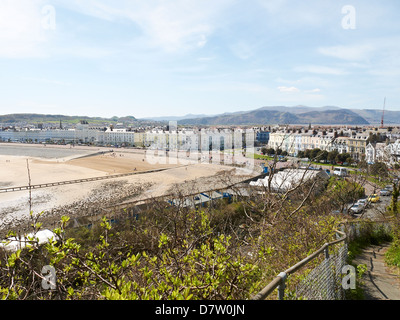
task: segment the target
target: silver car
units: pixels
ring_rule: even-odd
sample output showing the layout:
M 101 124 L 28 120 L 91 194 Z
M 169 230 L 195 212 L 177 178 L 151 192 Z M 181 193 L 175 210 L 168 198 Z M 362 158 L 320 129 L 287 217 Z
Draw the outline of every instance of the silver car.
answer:
M 383 196 L 390 196 L 392 192 L 390 190 L 386 189 L 381 189 L 380 191 L 380 195 Z
M 369 206 L 370 202 L 369 203 L 368 199 L 359 199 L 357 202 L 357 204 L 361 204 L 364 208 L 367 208 Z
M 357 214 L 362 212 L 364 210 L 364 206 L 360 204 L 356 203 L 357 204 L 354 204 L 349 208 L 350 212 L 354 213 L 352 214 Z

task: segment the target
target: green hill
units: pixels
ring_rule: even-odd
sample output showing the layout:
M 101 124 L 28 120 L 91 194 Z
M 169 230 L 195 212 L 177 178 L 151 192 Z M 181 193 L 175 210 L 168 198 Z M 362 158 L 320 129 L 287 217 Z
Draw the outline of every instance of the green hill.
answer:
M 285 124 L 298 124 L 303 125 L 311 123 L 325 125 L 367 125 L 370 123 L 362 117 L 351 110 L 343 109 L 325 110 L 320 111 L 318 110 L 299 113 L 290 112 L 283 108 L 281 112 L 277 106 L 277 110 L 273 110 L 270 108 L 262 108 L 247 112 L 234 113 L 230 114 L 225 114 L 209 117 L 190 119 L 184 119 L 177 122 L 180 124 L 185 125 L 262 125 Z
M 137 122 L 136 118 L 132 116 L 120 117 L 105 118 L 99 117 L 77 116 L 56 115 L 46 114 L 23 113 L 13 114 L 0 115 L 0 123 L 14 124 L 21 123 L 58 123 L 60 120 L 64 123 L 72 123 L 70 124 L 78 123 L 82 120 L 86 121 L 90 124 L 105 123 L 103 122 L 112 123 L 122 122 L 125 123 L 132 123 Z

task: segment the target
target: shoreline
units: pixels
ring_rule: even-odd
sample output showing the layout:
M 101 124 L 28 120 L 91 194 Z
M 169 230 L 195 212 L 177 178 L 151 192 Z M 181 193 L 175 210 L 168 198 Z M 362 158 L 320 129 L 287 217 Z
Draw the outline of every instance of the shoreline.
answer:
M 103 180 L 55 186 L 31 190 L 32 198 L 32 209 L 35 214 L 42 212 L 61 212 L 63 207 L 77 205 L 72 210 L 75 216 L 79 217 L 80 205 L 88 206 L 95 205 L 85 201 L 95 194 L 98 201 L 114 203 L 127 196 L 129 200 L 150 198 L 164 195 L 176 187 L 206 189 L 220 181 L 220 172 L 228 172 L 233 180 L 245 175 L 239 168 L 219 164 L 197 163 L 186 159 L 186 166 L 179 162 L 168 164 L 157 156 L 151 164 L 146 157 L 144 150 L 130 149 L 117 148 L 116 152 L 79 158 L 64 159 L 45 159 L 34 157 L 0 155 L 0 186 L 19 186 L 28 185 L 27 160 L 29 165 L 31 185 L 104 176 L 131 172 L 142 173 Z M 0 231 L 19 227 L 28 223 L 30 218 L 29 207 L 29 190 L 12 192 L 0 193 Z M 135 196 L 133 191 L 143 187 L 143 193 Z M 164 171 L 154 172 L 142 172 L 162 168 L 168 168 Z M 99 152 L 99 148 L 93 148 L 93 152 Z

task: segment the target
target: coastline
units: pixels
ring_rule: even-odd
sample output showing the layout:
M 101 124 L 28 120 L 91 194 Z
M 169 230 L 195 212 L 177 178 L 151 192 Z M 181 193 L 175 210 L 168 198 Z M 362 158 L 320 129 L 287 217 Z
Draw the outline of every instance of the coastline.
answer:
M 94 193 L 96 201 L 116 202 L 127 197 L 145 199 L 166 194 L 178 186 L 205 190 L 220 180 L 219 174 L 223 172 L 229 172 L 233 179 L 240 177 L 244 174 L 232 167 L 216 164 L 195 163 L 188 161 L 179 161 L 169 164 L 164 161 L 148 161 L 143 150 L 118 148 L 115 152 L 98 155 L 81 157 L 76 155 L 53 159 L 35 157 L 0 155 L 0 188 L 15 186 L 27 186 L 29 181 L 27 162 L 30 170 L 31 185 L 69 180 L 99 177 L 121 173 L 140 172 L 156 169 L 167 168 L 165 171 L 145 173 L 100 181 L 94 181 L 36 189 L 31 189 L 31 197 L 32 211 L 36 214 L 43 212 L 50 215 L 54 212 L 61 212 L 63 207 L 70 207 L 73 213 L 79 216 L 79 206 L 89 205 Z M 30 220 L 29 203 L 29 190 L 12 192 L 0 193 L 0 231 L 8 230 L 26 225 Z M 95 154 L 101 151 L 110 151 L 110 148 L 101 148 L 95 147 L 88 150 Z M 136 190 L 143 188 L 141 195 L 136 195 Z M 40 144 L 37 148 L 43 148 Z M 64 146 L 54 146 L 63 148 Z

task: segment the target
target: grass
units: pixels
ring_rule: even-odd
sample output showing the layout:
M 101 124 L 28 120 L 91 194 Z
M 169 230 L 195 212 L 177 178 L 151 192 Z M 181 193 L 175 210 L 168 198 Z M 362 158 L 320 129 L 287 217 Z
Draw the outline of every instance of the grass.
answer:
M 399 268 L 400 268 L 400 240 L 398 239 L 397 239 L 391 243 L 391 245 L 385 255 L 385 261 L 389 266 L 393 266 Z
M 260 160 L 274 160 L 274 158 L 269 156 L 257 154 L 248 154 L 247 156 L 250 158 Z

